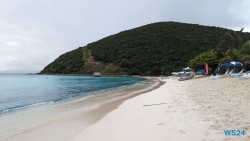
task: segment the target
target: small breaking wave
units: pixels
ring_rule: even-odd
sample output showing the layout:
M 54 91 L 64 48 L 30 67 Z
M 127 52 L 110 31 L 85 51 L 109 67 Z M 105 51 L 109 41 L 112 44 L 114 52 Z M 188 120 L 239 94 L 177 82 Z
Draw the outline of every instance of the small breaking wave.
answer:
M 0 110 L 0 114 L 8 113 L 14 111 L 23 109 L 28 108 L 34 107 L 47 104 L 56 103 L 53 101 L 50 101 L 46 102 L 41 102 L 28 105 L 21 105 L 12 107 L 5 109 Z

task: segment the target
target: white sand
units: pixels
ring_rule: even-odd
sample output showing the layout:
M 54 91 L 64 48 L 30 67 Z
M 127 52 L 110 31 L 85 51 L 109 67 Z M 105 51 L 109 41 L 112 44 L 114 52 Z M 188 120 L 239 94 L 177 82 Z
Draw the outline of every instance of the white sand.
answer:
M 56 122 L 58 125 L 53 124 L 36 130 L 32 130 L 29 134 L 25 134 L 12 138 L 7 141 L 32 141 L 38 137 L 38 140 L 49 141 L 63 140 L 67 140 L 64 137 L 71 141 L 248 141 L 250 134 L 250 114 L 249 110 L 250 104 L 250 79 L 246 80 L 240 80 L 236 78 L 222 78 L 215 80 L 210 80 L 207 78 L 195 78 L 191 80 L 183 81 L 178 81 L 177 78 L 165 79 L 166 83 L 159 88 L 124 101 L 121 105 L 117 104 L 118 108 L 111 106 L 113 111 L 109 113 L 97 122 L 90 126 L 78 132 L 79 134 L 72 136 L 76 133 L 74 130 L 79 129 L 75 124 L 71 126 L 65 126 L 61 129 L 59 128 L 66 124 L 62 119 L 62 123 Z M 247 130 L 247 135 L 238 137 L 226 137 L 224 134 L 224 129 Z M 77 116 L 77 119 L 71 118 L 67 118 L 67 120 L 74 121 L 78 121 L 81 116 Z M 54 138 L 47 136 L 49 135 L 53 136 L 52 134 L 62 136 L 57 138 L 54 135 Z M 70 135 L 72 139 L 69 139 L 69 133 L 64 131 L 73 131 Z M 67 130 L 61 130 L 66 127 L 70 128 Z M 104 106 L 99 108 L 104 109 L 108 109 Z M 78 111 L 76 115 L 81 114 L 82 113 Z M 82 126 L 80 122 L 75 122 L 81 126 Z
M 238 136 L 234 137 L 230 136 L 231 137 L 222 136 L 225 141 L 250 141 L 250 110 L 249 112 L 250 104 L 250 79 L 244 80 L 239 80 L 238 78 L 229 77 L 225 78 L 221 78 L 214 80 L 210 80 L 206 78 L 194 80 L 189 82 L 185 82 L 184 85 L 188 85 L 187 89 L 186 89 L 188 97 L 193 101 L 199 106 L 198 112 L 204 120 L 212 122 L 208 130 L 213 130 L 219 134 L 217 135 L 224 135 L 224 129 L 244 130 L 247 131 L 246 136 Z
M 67 141 L 73 138 L 83 130 L 92 124 L 98 121 L 108 113 L 113 110 L 117 108 L 123 101 L 136 96 L 143 93 L 150 91 L 159 87 L 162 83 L 158 80 L 154 78 L 148 78 L 145 82 L 135 85 L 128 87 L 124 87 L 123 89 L 119 89 L 112 91 L 104 93 L 101 95 L 89 99 L 88 104 L 83 105 L 76 109 L 60 114 L 44 123 L 38 124 L 40 126 L 36 126 L 27 129 L 23 129 L 21 133 L 15 135 L 3 140 L 4 141 Z M 86 103 L 86 101 L 76 101 L 78 100 L 70 102 L 77 104 L 78 102 L 82 102 Z
M 226 137 L 224 134 L 224 129 L 233 129 L 248 130 L 250 126 L 250 112 L 248 112 L 250 96 L 250 86 L 249 80 L 239 80 L 236 78 L 224 78 L 216 80 L 210 80 L 206 78 L 193 79 L 188 81 L 179 82 L 176 78 L 166 79 L 166 83 L 159 88 L 155 90 L 126 101 L 117 109 L 110 113 L 94 125 L 88 128 L 70 141 L 209 141 L 248 140 L 249 134 L 241 137 Z M 151 104 L 158 104 L 160 105 L 144 106 Z

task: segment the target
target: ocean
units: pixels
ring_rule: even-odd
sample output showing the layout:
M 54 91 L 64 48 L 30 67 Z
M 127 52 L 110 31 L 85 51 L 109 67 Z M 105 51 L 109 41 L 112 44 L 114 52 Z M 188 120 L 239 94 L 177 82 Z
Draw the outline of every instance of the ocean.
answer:
M 63 103 L 67 103 L 81 99 L 81 106 L 85 101 L 83 100 L 100 95 L 105 92 L 139 83 L 146 79 L 142 78 L 134 77 L 103 77 L 81 76 L 70 76 L 48 75 L 39 75 L 17 74 L 0 74 L 0 140 L 15 134 L 19 131 L 28 128 L 27 125 L 32 126 L 36 125 L 52 116 L 75 107 L 75 104 L 61 104 Z M 63 105 L 65 106 L 58 106 Z

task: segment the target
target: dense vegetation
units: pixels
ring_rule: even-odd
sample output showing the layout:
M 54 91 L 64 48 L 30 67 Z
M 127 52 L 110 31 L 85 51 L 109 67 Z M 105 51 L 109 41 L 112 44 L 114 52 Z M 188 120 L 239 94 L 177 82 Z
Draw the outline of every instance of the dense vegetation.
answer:
M 234 31 L 226 32 L 223 36 L 220 42 L 215 50 L 211 50 L 201 53 L 191 60 L 190 60 L 188 64 L 195 69 L 204 67 L 204 64 L 207 63 L 214 69 L 220 64 L 222 63 L 236 61 L 242 62 L 245 66 L 245 67 L 249 66 L 250 56 L 250 37 L 244 44 L 244 41 L 242 37 L 242 33 L 243 29 L 239 30 L 241 31 Z
M 45 68 L 41 73 L 78 73 L 89 74 L 95 71 L 99 71 L 108 74 L 129 74 L 152 75 L 168 74 L 173 71 L 177 71 L 181 68 L 186 66 L 189 61 L 199 54 L 209 50 L 216 49 L 220 46 L 220 50 L 226 50 L 225 44 L 222 41 L 225 33 L 234 31 L 217 27 L 203 26 L 196 24 L 188 24 L 173 22 L 161 22 L 147 25 L 130 30 L 125 31 L 105 38 L 73 51 L 61 56 Z M 250 34 L 239 32 L 244 42 L 250 39 Z M 76 51 L 79 53 L 72 53 Z
M 213 65 L 217 66 L 219 64 L 220 60 L 221 59 L 223 55 L 218 52 L 219 51 L 214 50 L 211 50 L 204 52 L 198 55 L 189 62 L 188 65 L 192 68 L 196 70 L 203 68 L 204 68 L 205 64 L 206 63 L 207 63 L 210 65 L 208 66 Z
M 64 54 L 60 56 L 54 61 L 45 67 L 41 72 L 42 73 L 54 73 L 65 74 L 69 74 L 73 73 L 76 74 L 81 73 L 82 69 L 83 69 L 84 63 L 83 57 L 82 48 L 78 48 L 78 49 L 73 50 Z

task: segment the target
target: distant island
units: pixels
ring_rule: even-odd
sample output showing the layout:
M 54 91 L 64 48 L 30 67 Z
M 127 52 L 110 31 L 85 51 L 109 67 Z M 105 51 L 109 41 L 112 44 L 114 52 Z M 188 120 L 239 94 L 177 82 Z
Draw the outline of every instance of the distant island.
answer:
M 207 52 L 212 53 L 217 52 L 215 54 L 222 53 L 219 59 L 223 58 L 223 52 L 228 51 L 228 46 L 224 43 L 223 45 L 225 34 L 235 32 L 235 31 L 223 28 L 211 26 L 206 26 L 195 24 L 190 24 L 174 22 L 160 22 L 143 26 L 133 29 L 121 32 L 117 34 L 109 36 L 98 41 L 89 44 L 66 53 L 60 56 L 44 68 L 40 73 L 43 74 L 78 74 L 89 75 L 95 72 L 100 72 L 105 75 L 169 75 L 172 71 L 177 71 L 191 63 L 194 58 Z M 250 33 L 237 32 L 240 36 L 243 44 L 250 39 Z

